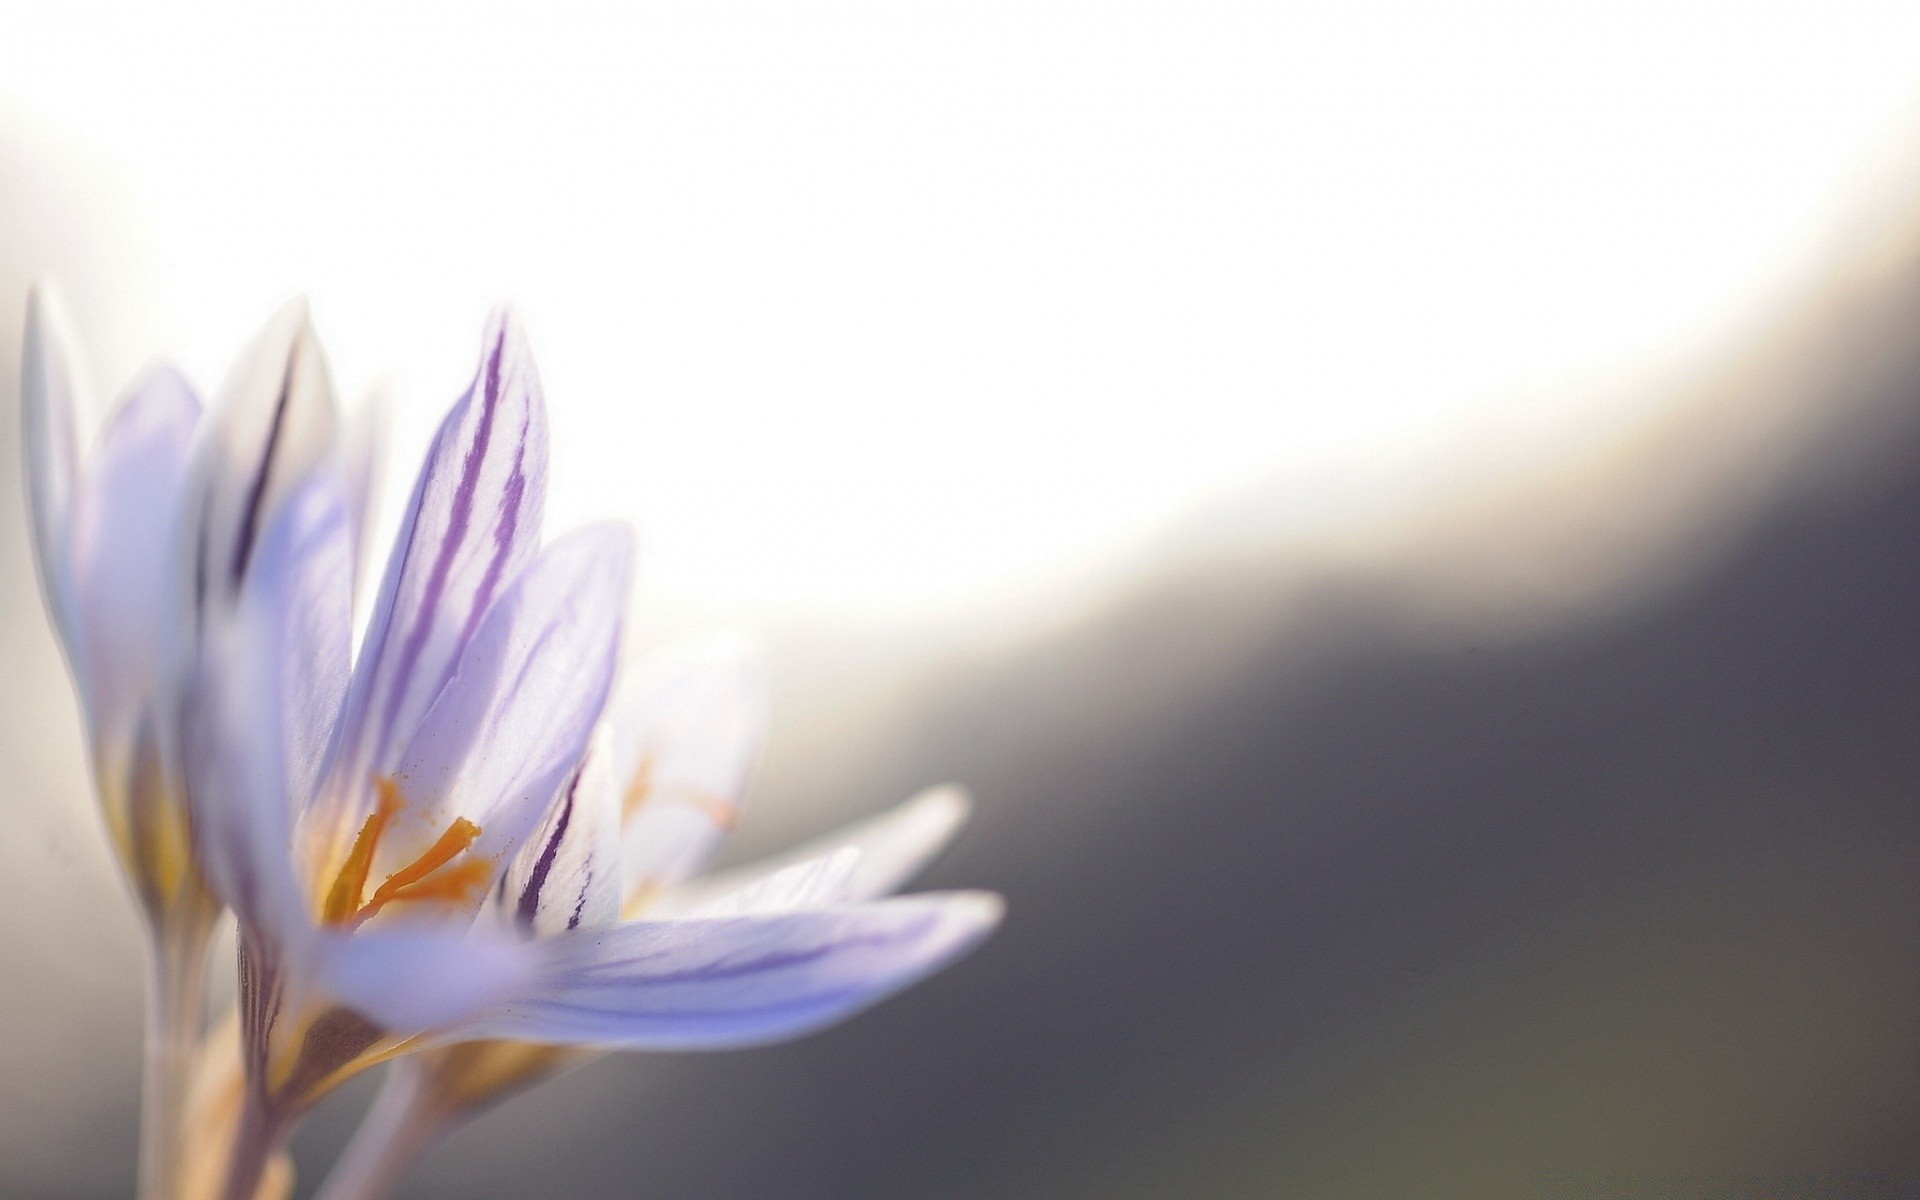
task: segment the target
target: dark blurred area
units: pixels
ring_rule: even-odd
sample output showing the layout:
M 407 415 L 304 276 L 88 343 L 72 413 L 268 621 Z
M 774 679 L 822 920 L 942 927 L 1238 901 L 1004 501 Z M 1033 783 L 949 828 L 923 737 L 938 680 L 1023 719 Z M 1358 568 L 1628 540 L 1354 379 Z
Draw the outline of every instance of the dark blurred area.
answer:
M 626 1056 L 602 1061 L 486 1118 L 443 1149 L 404 1194 L 424 1200 L 510 1196 L 780 1197 L 784 1200 L 1364 1196 L 1920 1194 L 1920 255 L 1920 239 L 1897 236 L 1836 267 L 1833 281 L 1624 442 L 1385 530 L 1364 555 L 1338 545 L 1249 543 L 1157 559 L 1130 590 L 1077 621 L 1003 642 L 868 668 L 821 709 L 806 668 L 859 655 L 862 629 L 793 625 L 771 634 L 784 713 L 738 857 L 877 808 L 935 780 L 964 780 L 982 800 L 978 819 L 925 885 L 991 887 L 1009 898 L 1007 926 L 970 961 L 848 1025 L 788 1047 L 705 1056 Z M 12 674 L 4 745 L 16 784 L 0 888 L 8 1106 L 42 1090 L 65 1097 L 38 1117 L 16 1107 L 0 1125 L 0 1193 L 21 1196 L 122 1196 L 130 1179 L 137 1027 L 135 939 L 76 798 L 78 739 L 24 554 L 10 384 L 0 479 L 1 595 Z M 307 1189 L 350 1128 L 365 1087 L 324 1111 L 299 1142 Z M 0 321 L 13 331 L 32 255 L 0 266 Z M 0 337 L 0 376 L 16 378 L 17 334 Z

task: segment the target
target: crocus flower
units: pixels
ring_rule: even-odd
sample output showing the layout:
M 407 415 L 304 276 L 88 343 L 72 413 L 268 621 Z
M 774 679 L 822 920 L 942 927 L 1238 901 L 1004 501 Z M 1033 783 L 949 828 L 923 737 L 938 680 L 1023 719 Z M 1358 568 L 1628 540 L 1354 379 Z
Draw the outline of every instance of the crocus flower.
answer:
M 540 547 L 546 434 L 539 384 L 517 323 L 501 316 L 489 326 L 477 378 L 440 427 L 417 481 L 357 658 L 351 655 L 353 523 L 338 473 L 319 469 L 269 518 L 257 521 L 253 481 L 242 472 L 208 471 L 189 522 L 200 551 L 192 601 L 206 619 L 187 693 L 185 759 L 194 839 L 212 889 L 235 910 L 241 935 L 240 1040 L 248 1087 L 225 1197 L 246 1200 L 299 1114 L 344 1077 L 410 1050 L 477 1040 L 672 1048 L 749 1044 L 816 1028 L 922 976 L 978 940 L 998 914 L 992 898 L 962 894 L 788 911 L 699 912 L 617 923 L 615 840 L 593 836 L 582 794 L 598 791 L 589 744 L 610 691 L 629 574 L 628 534 L 619 525 L 592 525 Z M 499 920 L 498 894 L 534 895 L 529 922 Z M 228 428 L 281 430 L 272 412 L 235 412 Z
M 964 820 L 969 802 L 957 787 L 933 788 L 888 813 L 829 835 L 773 860 L 701 878 L 699 872 L 735 823 L 764 725 L 764 691 L 756 661 L 735 644 L 710 644 L 659 657 L 641 669 L 626 698 L 609 713 L 567 800 L 523 851 L 494 896 L 492 918 L 534 936 L 649 917 L 794 912 L 875 899 L 893 892 L 937 854 Z M 395 1062 L 372 1109 L 320 1194 L 322 1200 L 367 1200 L 386 1195 L 438 1141 L 490 1107 L 548 1078 L 597 1057 L 599 1051 L 535 1042 L 485 1039 L 440 1047 Z M 798 1026 L 766 1032 L 765 1041 L 806 1031 Z M 597 863 L 612 863 L 615 873 L 596 875 Z
M 75 681 L 87 734 L 93 781 L 114 850 L 140 906 L 150 937 L 148 1057 L 142 1140 L 141 1195 L 171 1195 L 181 1101 L 199 1034 L 206 945 L 219 905 L 192 850 L 178 748 L 183 717 L 181 673 L 205 624 L 179 593 L 182 565 L 190 553 L 181 524 L 197 488 L 192 464 L 225 429 L 210 429 L 192 387 L 174 370 L 157 367 L 134 385 L 102 427 L 91 453 L 82 454 L 89 397 L 57 304 L 38 288 L 29 298 L 23 364 L 22 404 L 29 510 L 44 597 Z M 354 452 L 335 437 L 330 386 L 302 308 L 293 305 L 263 332 L 223 391 L 223 409 L 246 408 L 253 392 L 282 397 L 282 407 L 306 423 L 301 450 L 240 465 L 253 482 L 255 519 L 274 512 L 281 498 L 321 459 L 333 460 L 348 476 L 365 477 L 347 460 Z

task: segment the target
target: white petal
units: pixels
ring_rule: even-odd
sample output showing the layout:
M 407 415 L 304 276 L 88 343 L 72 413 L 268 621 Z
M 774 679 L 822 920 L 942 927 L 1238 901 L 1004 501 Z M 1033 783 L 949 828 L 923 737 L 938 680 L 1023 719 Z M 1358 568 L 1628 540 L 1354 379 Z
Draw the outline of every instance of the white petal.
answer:
M 22 365 L 22 436 L 30 520 L 43 595 L 76 673 L 80 676 L 78 612 L 70 564 L 72 508 L 81 477 L 80 408 L 87 403 L 62 308 L 48 290 L 37 286 L 28 297 Z
M 196 847 L 213 888 L 251 930 L 284 942 L 301 940 L 311 931 L 306 890 L 295 880 L 290 843 L 296 797 L 312 780 L 326 727 L 343 700 L 348 631 L 346 593 L 351 579 L 348 521 L 337 490 L 321 477 L 297 494 L 268 529 L 231 620 L 210 627 L 200 647 L 198 669 L 187 692 L 185 758 Z
M 548 547 L 491 608 L 462 656 L 458 670 L 408 746 L 396 780 L 407 802 L 382 845 L 376 874 L 393 870 L 417 856 L 458 817 L 472 821 L 483 830 L 472 853 L 503 862 L 531 833 L 583 758 L 611 686 L 631 570 L 631 536 L 626 526 L 609 522 L 579 528 Z
M 935 971 L 978 943 L 998 922 L 1003 907 L 997 897 L 978 892 L 898 898 L 865 905 L 769 916 L 634 922 L 598 931 L 583 930 L 528 944 L 550 953 L 543 981 L 450 1032 L 462 1038 L 502 1037 L 526 1041 L 647 1049 L 705 1049 L 761 1044 L 798 1036 L 843 1019 Z
M 843 882 L 843 890 L 822 900 L 827 903 L 852 902 L 887 896 L 906 884 L 943 850 L 968 817 L 972 803 L 962 788 L 946 785 L 927 790 L 881 815 L 849 825 L 776 857 L 697 879 L 668 892 L 647 912 L 651 915 L 677 915 L 703 909 L 782 871 L 828 858 L 843 847 L 859 850 L 855 866 Z
M 629 914 L 647 910 L 700 871 L 711 858 L 733 826 L 732 810 L 666 799 L 642 804 L 625 822 L 622 832 L 622 853 L 620 869 L 624 901 Z
M 636 670 L 609 720 L 626 811 L 622 873 L 628 895 L 653 893 L 696 874 L 734 823 L 765 736 L 768 703 L 764 669 L 757 651 L 736 640 L 714 640 L 658 656 Z
M 538 978 L 539 958 L 519 940 L 443 929 L 405 927 L 347 935 L 323 934 L 314 940 L 312 954 L 323 990 L 394 1034 L 409 1036 L 452 1024 L 521 992 Z
M 858 870 L 861 854 L 857 848 L 846 846 L 817 858 L 804 861 L 768 873 L 699 907 L 686 915 L 704 917 L 769 914 L 825 907 L 843 901 Z
M 329 374 L 303 302 L 296 301 L 283 308 L 251 343 L 216 397 L 194 448 L 186 504 L 182 558 L 187 611 L 199 614 L 200 623 L 236 596 L 261 539 L 286 500 L 333 451 L 335 408 Z
M 127 744 L 158 693 L 162 668 L 180 660 L 183 616 L 174 604 L 173 552 L 189 449 L 201 407 L 188 384 L 176 372 L 160 368 L 133 389 L 108 422 L 73 505 L 71 570 L 82 628 L 86 690 L 93 699 L 93 734 L 103 749 Z
M 541 936 L 581 927 L 593 928 L 618 921 L 621 899 L 619 872 L 619 800 L 604 736 L 596 736 L 582 767 L 503 877 L 496 901 L 505 924 Z

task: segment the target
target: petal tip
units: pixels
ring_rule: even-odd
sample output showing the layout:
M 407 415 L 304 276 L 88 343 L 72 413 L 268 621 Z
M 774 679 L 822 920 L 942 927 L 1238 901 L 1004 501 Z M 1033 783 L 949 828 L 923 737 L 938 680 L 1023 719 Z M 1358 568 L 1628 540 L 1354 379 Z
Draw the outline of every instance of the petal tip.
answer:
M 524 320 L 512 302 L 502 302 L 492 309 L 487 319 L 483 336 L 483 360 L 495 359 L 530 372 L 532 364 L 531 347 Z
M 948 894 L 949 915 L 954 924 L 962 929 L 967 938 L 981 938 L 992 932 L 1004 920 L 1006 913 L 1006 900 L 998 893 L 983 891 L 967 891 Z
M 28 293 L 24 323 L 24 341 L 28 368 L 37 359 L 43 371 L 49 360 L 57 361 L 61 369 L 71 370 L 75 338 L 65 302 L 57 287 L 47 280 L 37 280 L 31 286 Z
M 296 294 L 285 301 L 278 307 L 269 322 L 270 327 L 304 330 L 311 327 L 311 300 L 304 294 Z
M 957 829 L 971 818 L 977 806 L 975 799 L 968 789 L 956 783 L 943 783 L 923 790 L 908 803 L 929 820 L 949 829 Z

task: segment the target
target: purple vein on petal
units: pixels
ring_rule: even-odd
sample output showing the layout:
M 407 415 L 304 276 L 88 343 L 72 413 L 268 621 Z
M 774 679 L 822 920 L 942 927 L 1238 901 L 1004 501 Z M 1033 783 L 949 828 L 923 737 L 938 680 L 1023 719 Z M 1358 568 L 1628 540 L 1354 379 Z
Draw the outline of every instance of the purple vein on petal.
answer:
M 237 588 L 242 580 L 254 549 L 261 511 L 280 445 L 296 372 L 298 368 L 304 339 L 295 337 L 285 364 L 260 464 L 248 491 L 242 510 L 239 538 L 236 543 L 230 571 L 230 586 Z
M 391 757 L 406 745 L 414 729 L 458 668 L 463 648 L 537 543 L 544 461 L 544 438 L 537 382 L 523 346 L 515 345 L 512 317 L 502 314 L 489 331 L 482 364 L 467 394 L 443 423 L 419 477 L 369 637 L 353 708 L 346 766 L 351 776 L 394 769 Z M 501 408 L 519 404 L 518 422 Z M 508 462 L 502 443 L 515 433 Z
M 500 394 L 500 366 L 507 332 L 503 324 L 488 358 L 478 429 L 462 463 L 462 474 L 451 504 L 447 526 L 399 657 L 389 689 L 383 723 L 393 723 L 409 679 L 422 652 L 458 550 L 470 524 L 479 479 L 491 440 Z M 511 541 L 503 535 L 517 516 L 522 482 L 522 450 L 509 481 L 507 518 L 496 533 L 494 561 L 490 564 L 462 630 L 463 640 L 471 635 L 474 624 L 491 599 L 490 590 Z M 414 548 L 410 539 L 408 550 L 409 559 Z
M 544 846 L 519 899 L 517 910 L 518 921 L 523 929 L 532 930 L 539 910 L 540 894 L 550 873 L 572 818 L 581 775 L 577 770 L 566 792 L 552 835 Z
M 918 939 L 940 917 L 930 913 L 911 923 L 887 930 L 846 937 L 799 950 L 773 950 L 754 958 L 718 962 L 645 977 L 648 986 L 663 986 L 681 983 L 723 981 L 803 967 L 854 949 L 877 950 Z M 642 955 L 629 959 L 609 960 L 581 970 L 576 978 L 589 985 L 601 980 L 604 972 L 613 972 L 624 966 L 638 966 L 654 955 Z

